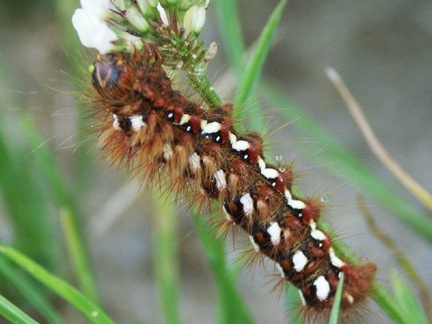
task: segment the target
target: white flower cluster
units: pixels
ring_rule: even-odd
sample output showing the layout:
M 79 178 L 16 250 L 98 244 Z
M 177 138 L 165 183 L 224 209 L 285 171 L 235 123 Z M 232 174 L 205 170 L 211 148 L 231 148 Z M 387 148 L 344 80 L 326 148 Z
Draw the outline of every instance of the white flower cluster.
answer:
M 210 0 L 87 0 L 80 0 L 82 8 L 76 10 L 72 17 L 72 22 L 82 44 L 87 47 L 94 48 L 103 54 L 125 50 L 142 46 L 142 39 L 157 38 L 153 29 L 152 25 L 170 25 L 174 20 L 187 33 L 199 34 L 204 26 L 206 10 Z

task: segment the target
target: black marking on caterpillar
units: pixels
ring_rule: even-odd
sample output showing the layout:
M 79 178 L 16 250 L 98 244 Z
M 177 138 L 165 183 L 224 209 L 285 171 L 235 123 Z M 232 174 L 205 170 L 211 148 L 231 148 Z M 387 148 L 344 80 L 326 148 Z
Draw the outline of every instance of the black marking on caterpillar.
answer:
M 291 193 L 292 174 L 289 168 L 277 168 L 266 163 L 262 155 L 262 139 L 255 133 L 241 135 L 232 127 L 230 102 L 209 111 L 188 100 L 178 91 L 172 89 L 171 82 L 161 66 L 161 57 L 151 48 L 143 53 L 102 55 L 93 65 L 93 85 L 99 95 L 95 100 L 104 121 L 100 129 L 100 138 L 106 155 L 116 161 L 126 160 L 128 167 L 139 172 L 145 180 L 152 180 L 157 175 L 162 177 L 192 203 L 200 196 L 204 202 L 210 198 L 219 200 L 227 222 L 238 226 L 247 232 L 256 252 L 261 253 L 276 262 L 283 278 L 295 285 L 299 290 L 304 306 L 317 311 L 326 311 L 332 306 L 340 275 L 344 272 L 345 278 L 341 307 L 346 310 L 365 300 L 376 269 L 372 263 L 361 265 L 352 265 L 337 256 L 326 233 L 315 227 L 320 215 L 318 202 L 311 200 L 302 200 Z

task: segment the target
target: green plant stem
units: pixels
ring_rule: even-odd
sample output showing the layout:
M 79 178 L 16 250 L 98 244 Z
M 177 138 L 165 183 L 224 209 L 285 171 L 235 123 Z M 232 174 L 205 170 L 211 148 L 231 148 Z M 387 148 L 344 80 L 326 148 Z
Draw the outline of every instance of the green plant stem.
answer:
M 155 213 L 153 219 L 155 227 L 153 242 L 153 256 L 154 274 L 158 290 L 162 313 L 165 319 L 165 323 L 180 323 L 179 300 L 179 275 L 178 252 L 178 225 L 175 206 L 171 195 L 167 194 L 160 196 L 160 192 L 156 194 L 152 193 Z
M 190 85 L 200 96 L 206 103 L 210 108 L 220 107 L 222 105 L 222 101 L 219 96 L 211 85 L 209 80 L 207 74 L 203 72 L 190 72 L 188 75 Z

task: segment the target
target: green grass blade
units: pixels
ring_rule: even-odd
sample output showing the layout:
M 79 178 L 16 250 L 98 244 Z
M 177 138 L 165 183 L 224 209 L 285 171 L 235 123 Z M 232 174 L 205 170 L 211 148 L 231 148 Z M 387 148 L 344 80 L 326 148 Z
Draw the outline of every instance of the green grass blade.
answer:
M 36 324 L 37 322 L 35 321 L 4 297 L 0 294 L 0 315 L 2 316 L 12 323 L 21 324 L 21 323 L 26 324 Z
M 16 265 L 12 265 L 10 261 L 3 256 L 0 256 L 0 275 L 18 291 L 20 295 L 25 297 L 29 304 L 32 305 L 37 312 L 50 323 L 57 324 L 63 323 L 61 316 L 53 306 L 49 302 L 46 292 L 42 290 L 40 285 L 36 284 L 36 281 L 32 280 L 26 275 L 22 271 L 18 271 Z
M 398 302 L 399 306 L 404 317 L 404 323 L 416 323 L 420 324 L 424 323 L 427 324 L 428 322 L 426 315 L 420 304 L 413 293 L 412 290 L 405 282 L 397 273 L 391 273 L 391 282 L 395 297 Z
M 12 248 L 6 246 L 0 245 L 0 253 L 1 253 L 14 262 L 40 282 L 46 286 L 67 301 L 83 314 L 91 323 L 113 323 L 113 321 L 92 301 L 86 297 L 72 286 L 61 279 L 53 275 L 39 265 L 18 251 Z
M 63 231 L 67 248 L 72 261 L 79 284 L 84 294 L 96 302 L 98 301 L 98 295 L 92 270 L 90 266 L 89 258 L 85 242 L 84 236 L 79 225 L 79 217 L 74 199 L 72 193 L 67 188 L 59 166 L 56 162 L 56 158 L 52 153 L 47 145 L 39 145 L 45 141 L 39 133 L 31 119 L 27 116 L 21 119 L 22 126 L 26 139 L 31 147 L 37 147 L 32 154 L 36 159 L 39 165 L 40 172 L 48 185 L 51 195 L 60 211 Z
M 246 51 L 240 22 L 240 18 L 238 14 L 237 1 L 229 0 L 218 0 L 214 2 L 217 12 L 218 27 L 220 28 L 220 36 L 222 39 L 222 47 L 226 53 L 230 62 L 231 66 L 233 66 L 239 76 L 243 74 L 245 65 L 243 57 Z
M 53 235 L 54 229 L 49 208 L 45 196 L 43 180 L 38 173 L 32 173 L 36 167 L 34 161 L 29 159 L 30 149 L 28 145 L 24 142 L 22 138 L 18 138 L 7 130 L 2 130 L 0 133 L 0 188 L 6 208 L 8 216 L 11 222 L 14 233 L 14 245 L 48 268 L 53 269 L 54 265 L 54 260 L 58 246 L 56 243 L 57 236 Z M 13 145 L 9 139 L 15 137 Z
M 282 0 L 276 7 L 271 15 L 258 40 L 256 47 L 243 75 L 240 83 L 238 92 L 234 102 L 235 106 L 241 117 L 246 117 L 240 113 L 246 102 L 252 95 L 258 83 L 264 63 L 268 53 L 277 27 L 286 4 L 286 0 Z
M 217 322 L 222 324 L 239 323 L 246 323 L 244 324 L 254 323 L 252 316 L 242 298 L 236 288 L 234 272 L 228 266 L 226 259 L 225 243 L 223 237 L 216 237 L 202 216 L 194 215 L 194 223 L 207 257 L 209 263 L 213 272 L 218 293 L 219 303 L 219 310 Z
M 154 272 L 162 313 L 165 319 L 165 323 L 181 323 L 180 318 L 179 305 L 180 301 L 179 296 L 179 284 L 180 280 L 178 258 L 178 232 L 178 225 L 176 211 L 172 197 L 168 195 L 162 195 L 162 197 L 159 192 L 153 195 L 155 214 L 153 218 L 155 227 L 154 229 L 153 250 L 158 252 L 153 253 L 153 262 Z
M 401 310 L 392 296 L 391 296 L 377 279 L 374 279 L 371 286 L 371 294 L 373 299 L 388 316 L 396 323 L 404 324 L 404 316 L 401 311 Z
M 89 264 L 87 250 L 84 246 L 83 236 L 77 223 L 76 217 L 71 209 L 60 209 L 60 217 L 66 246 L 74 267 L 75 273 L 78 279 L 80 288 L 87 297 L 97 304 L 98 301 L 98 294 L 92 270 Z
M 329 324 L 337 324 L 338 322 L 339 315 L 340 311 L 340 307 L 342 296 L 343 287 L 344 281 L 344 274 L 342 271 L 338 285 L 331 311 L 329 322 Z

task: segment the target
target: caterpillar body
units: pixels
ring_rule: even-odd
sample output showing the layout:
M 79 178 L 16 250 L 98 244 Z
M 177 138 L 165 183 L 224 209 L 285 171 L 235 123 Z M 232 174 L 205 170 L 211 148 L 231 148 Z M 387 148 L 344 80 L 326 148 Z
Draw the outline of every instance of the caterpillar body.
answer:
M 227 224 L 239 226 L 248 234 L 256 254 L 262 254 L 275 262 L 283 278 L 298 288 L 304 307 L 320 313 L 328 311 L 333 303 L 340 276 L 344 273 L 344 281 L 341 308 L 346 311 L 364 301 L 368 294 L 370 284 L 376 270 L 375 264 L 354 265 L 337 256 L 327 233 L 317 228 L 317 222 L 320 216 L 320 203 L 312 199 L 302 199 L 292 193 L 293 174 L 288 166 L 274 166 L 266 162 L 263 156 L 263 141 L 257 133 L 252 132 L 241 135 L 233 126 L 232 113 L 232 104 L 228 102 L 217 108 L 206 109 L 191 101 L 172 87 L 172 83 L 162 67 L 163 59 L 154 48 L 149 44 L 146 51 L 135 51 L 131 54 L 122 53 L 99 55 L 91 69 L 93 86 L 97 93 L 93 100 L 100 121 L 100 141 L 106 155 L 114 161 L 128 164 L 128 168 L 140 174 L 144 181 L 155 182 L 165 181 L 175 192 L 182 193 L 190 203 L 204 203 L 212 199 L 219 200 Z

